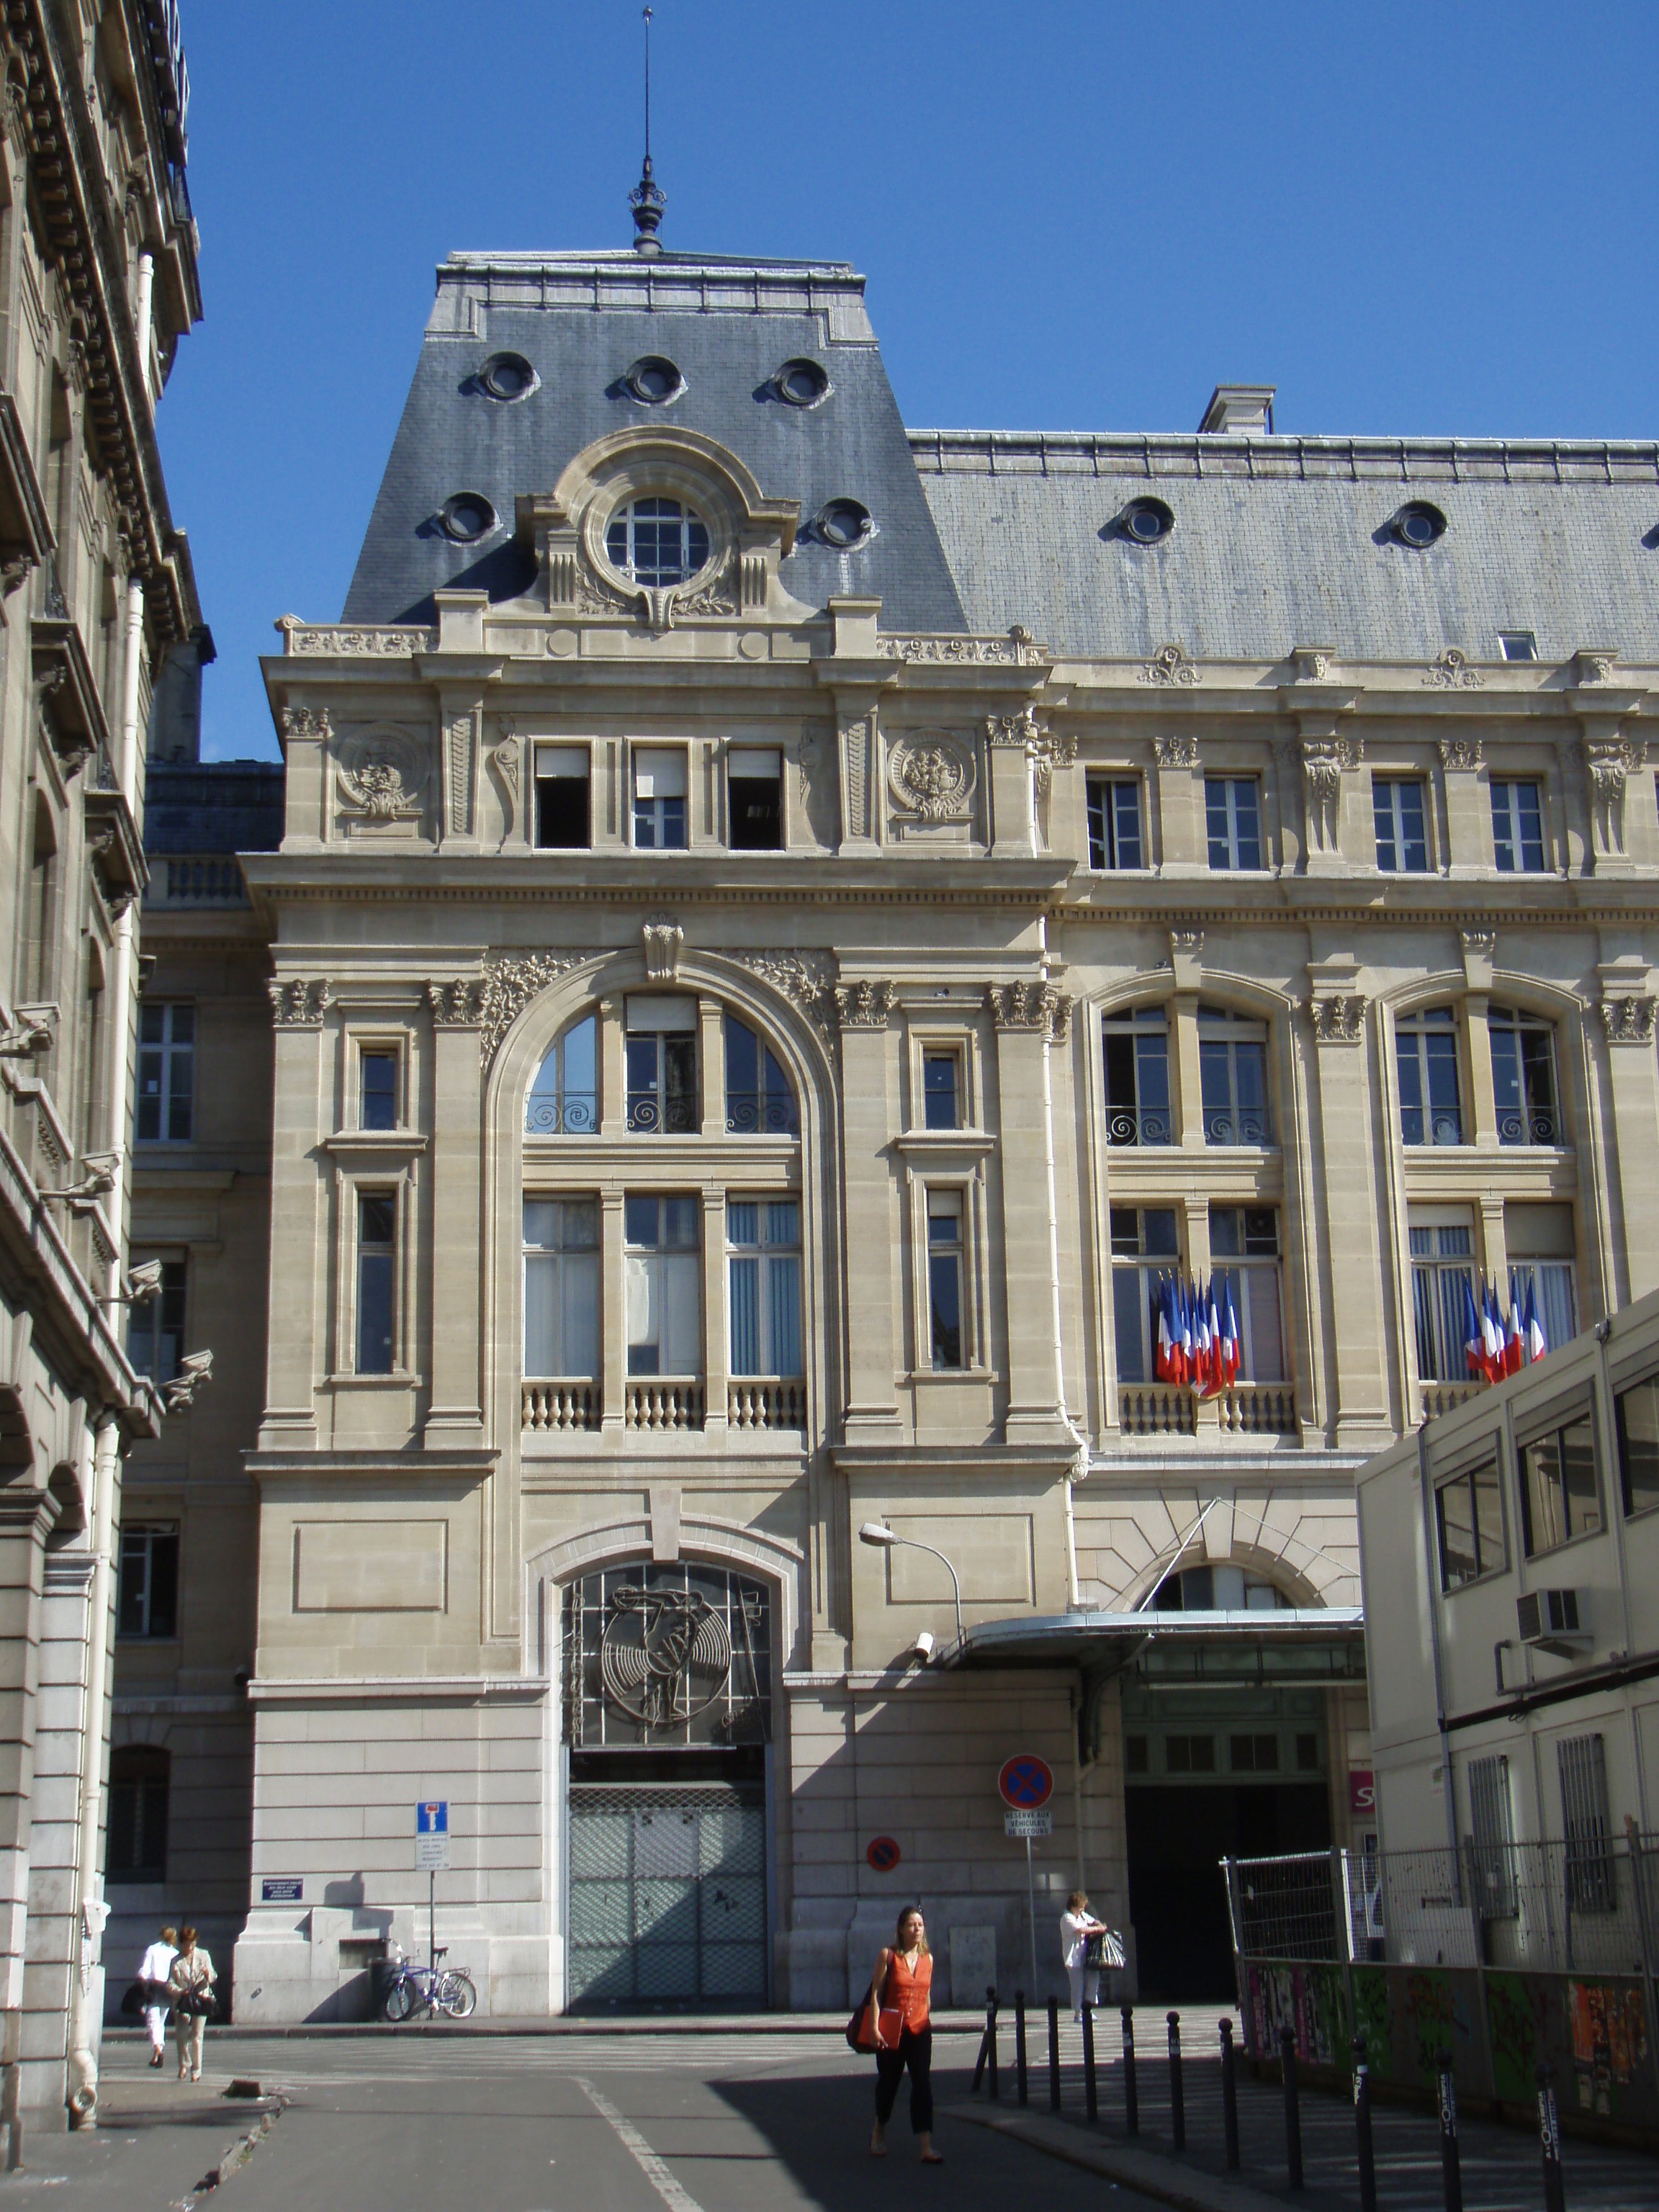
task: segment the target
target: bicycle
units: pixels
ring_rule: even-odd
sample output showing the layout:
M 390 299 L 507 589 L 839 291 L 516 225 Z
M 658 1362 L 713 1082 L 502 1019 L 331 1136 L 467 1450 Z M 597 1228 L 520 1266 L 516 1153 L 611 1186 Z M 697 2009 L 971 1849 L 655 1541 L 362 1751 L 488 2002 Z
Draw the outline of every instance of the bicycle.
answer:
M 464 1969 L 445 1969 L 438 1963 L 447 1956 L 447 1947 L 436 1947 L 432 1965 L 422 1968 L 394 1945 L 391 1962 L 394 1972 L 384 1997 L 382 2008 L 385 2018 L 396 2025 L 409 2020 L 418 2011 L 429 2010 L 457 2020 L 469 2017 L 476 2008 L 477 1992 L 469 1975 Z

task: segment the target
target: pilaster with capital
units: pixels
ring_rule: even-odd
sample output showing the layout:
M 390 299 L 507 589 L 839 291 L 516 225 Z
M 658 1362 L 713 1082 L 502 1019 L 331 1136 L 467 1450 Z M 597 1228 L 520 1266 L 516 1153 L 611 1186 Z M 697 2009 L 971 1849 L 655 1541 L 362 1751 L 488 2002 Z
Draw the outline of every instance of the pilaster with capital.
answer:
M 1385 1363 L 1384 1263 L 1379 1230 L 1381 1213 L 1371 1086 L 1371 1052 L 1367 1038 L 1368 1000 L 1356 959 L 1346 954 L 1308 963 L 1309 1012 L 1314 1042 L 1310 1075 L 1318 1122 L 1309 1150 L 1316 1193 L 1309 1265 L 1317 1270 L 1325 1328 L 1331 1439 L 1338 1449 L 1374 1441 L 1391 1426 Z
M 284 781 L 284 851 L 319 849 L 328 835 L 331 721 L 326 708 L 289 703 L 283 708 L 280 717 L 283 737 Z
M 271 1149 L 270 1288 L 265 1399 L 259 1449 L 315 1448 L 318 1439 L 315 1389 L 327 1361 L 319 1364 L 319 1346 L 325 1342 L 331 1286 L 326 1267 L 319 1267 L 319 1255 L 335 1249 L 329 1217 L 329 1171 L 318 1141 L 334 1127 L 334 1037 L 325 1030 L 326 985 L 287 977 L 270 986 L 274 1015 L 274 1099 Z
M 848 1301 L 848 1377 L 845 1431 L 848 1439 L 896 1431 L 897 1316 L 902 1310 L 903 1252 L 900 1200 L 888 1152 L 892 1130 L 901 1125 L 896 1057 L 890 1051 L 887 1022 L 894 995 L 891 984 L 867 980 L 836 986 L 836 999 L 841 1036 L 848 1266 L 859 1282 L 860 1294 Z
M 431 1145 L 431 1285 L 423 1305 L 434 1316 L 430 1365 L 430 1407 L 423 1429 L 427 1449 L 477 1448 L 485 1438 L 480 1286 L 483 1279 L 482 1118 L 483 1087 L 479 1069 L 479 1034 L 483 1015 L 482 983 L 473 978 L 429 983 L 427 993 L 433 1021 L 434 1100 Z M 513 1372 L 514 1363 L 499 1346 L 488 1371 Z M 472 1293 L 453 1297 L 445 1286 L 471 1284 Z M 516 1403 L 507 1416 L 516 1422 Z
M 482 695 L 474 686 L 441 685 L 441 850 L 471 851 L 477 849 L 477 782 L 481 761 L 483 705 Z
M 1598 965 L 1599 1027 L 1605 1046 L 1601 1056 L 1613 1125 L 1605 1148 L 1617 1303 L 1629 1303 L 1659 1287 L 1659 1177 L 1651 1170 L 1659 1155 L 1659 1059 L 1655 1042 L 1659 998 L 1652 994 L 1650 969 L 1641 957 L 1631 953 Z
M 1627 786 L 1646 763 L 1646 741 L 1626 733 L 1618 715 L 1583 714 L 1584 766 L 1589 803 L 1594 873 L 1602 877 L 1631 873 L 1633 864 L 1627 850 L 1626 829 Z
M 1468 1124 L 1464 1132 L 1464 1141 L 1485 1149 L 1495 1149 L 1498 1142 L 1488 1017 L 1497 941 L 1496 932 L 1467 928 L 1459 933 L 1465 974 L 1464 1011 L 1470 1091 Z
M 1153 738 L 1155 787 L 1164 873 L 1174 875 L 1203 873 L 1207 872 L 1207 844 L 1202 809 L 1202 772 L 1198 740 L 1191 735 L 1160 733 Z
M 1004 1440 L 1010 1444 L 1065 1443 L 1068 1439 L 1055 1342 L 1055 1304 L 1048 1233 L 1048 1158 L 1042 1061 L 1046 1048 L 1069 1016 L 1069 1000 L 1044 978 L 992 988 L 988 994 L 995 1038 L 999 1114 L 1002 1250 L 1006 1334 L 1008 1398 Z
M 1495 866 L 1490 784 L 1485 764 L 1483 739 L 1477 734 L 1453 734 L 1437 740 L 1442 771 L 1439 781 L 1444 811 L 1446 872 L 1450 878 L 1468 878 L 1489 874 Z

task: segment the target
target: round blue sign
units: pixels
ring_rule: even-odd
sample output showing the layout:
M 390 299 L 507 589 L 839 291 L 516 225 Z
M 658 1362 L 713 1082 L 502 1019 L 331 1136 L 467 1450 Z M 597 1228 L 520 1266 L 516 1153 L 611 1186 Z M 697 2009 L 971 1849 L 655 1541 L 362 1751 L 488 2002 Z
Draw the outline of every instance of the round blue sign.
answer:
M 1014 1809 L 1036 1809 L 1044 1805 L 1053 1793 L 1054 1775 L 1047 1762 L 1036 1754 L 1019 1754 L 1006 1762 L 999 1776 L 999 1790 L 1005 1802 Z

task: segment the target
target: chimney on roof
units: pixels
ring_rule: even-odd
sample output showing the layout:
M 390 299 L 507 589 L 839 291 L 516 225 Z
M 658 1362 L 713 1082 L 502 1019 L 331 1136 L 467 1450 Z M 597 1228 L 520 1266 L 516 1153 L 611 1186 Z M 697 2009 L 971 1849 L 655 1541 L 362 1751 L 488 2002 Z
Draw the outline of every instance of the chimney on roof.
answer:
M 1273 408 L 1276 388 L 1270 386 L 1221 384 L 1215 387 L 1199 427 L 1200 434 L 1273 434 Z

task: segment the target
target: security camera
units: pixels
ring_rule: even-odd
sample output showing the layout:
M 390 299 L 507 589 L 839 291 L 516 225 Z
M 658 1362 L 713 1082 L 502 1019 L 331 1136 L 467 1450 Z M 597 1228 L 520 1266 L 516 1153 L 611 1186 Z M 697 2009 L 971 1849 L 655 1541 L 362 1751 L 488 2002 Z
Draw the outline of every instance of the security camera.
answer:
M 924 1666 L 930 1661 L 935 1646 L 935 1639 L 932 1632 L 924 1629 L 918 1632 L 912 1647 L 912 1656 Z

